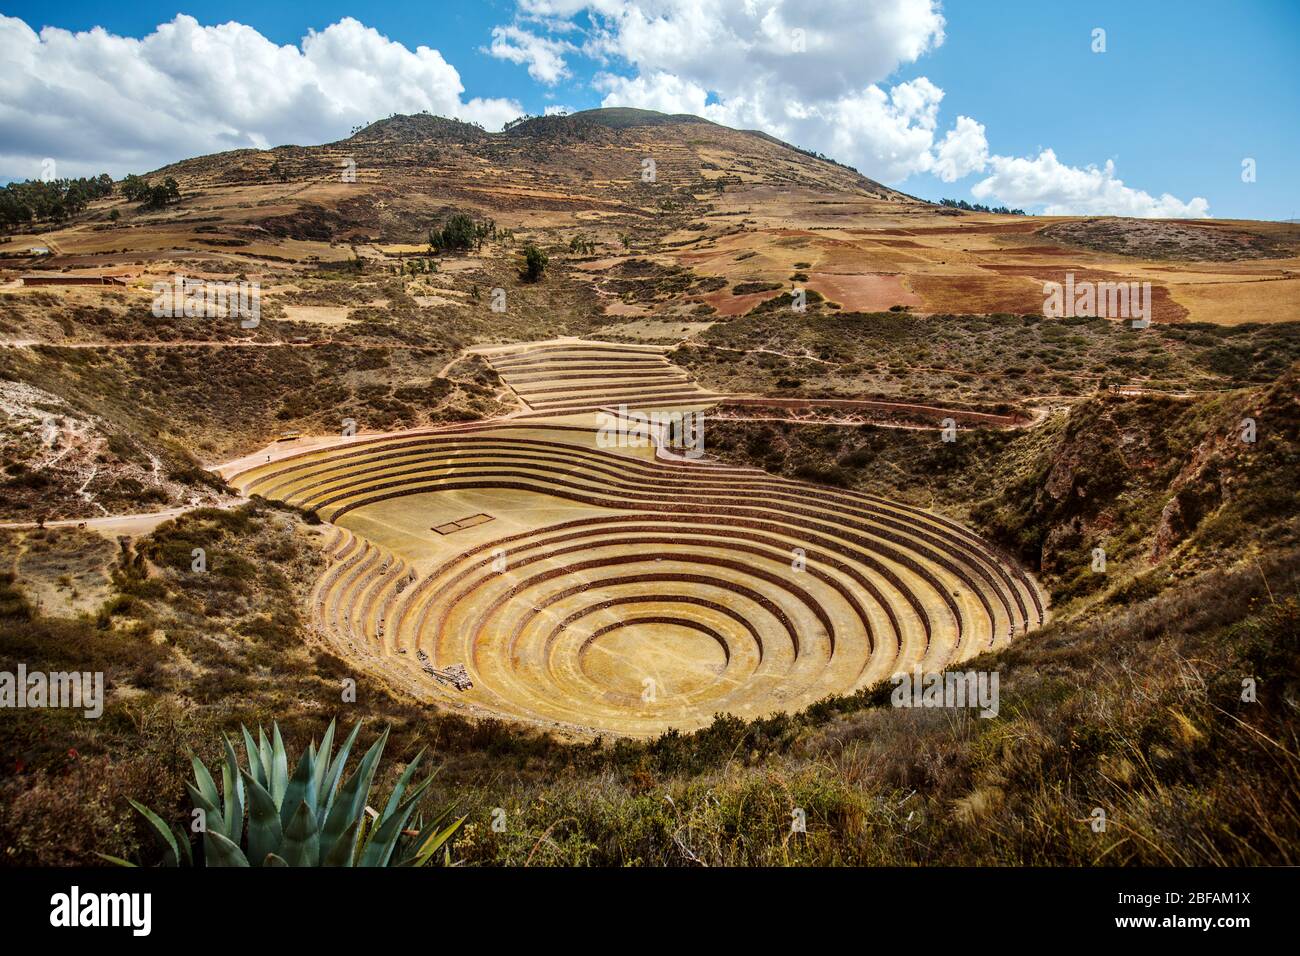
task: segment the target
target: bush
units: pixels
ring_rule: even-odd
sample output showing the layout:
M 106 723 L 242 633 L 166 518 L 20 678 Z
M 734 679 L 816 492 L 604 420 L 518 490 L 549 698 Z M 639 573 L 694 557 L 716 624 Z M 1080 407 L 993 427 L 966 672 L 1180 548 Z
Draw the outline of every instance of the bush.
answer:
M 441 252 L 451 252 L 466 251 L 473 248 L 485 238 L 495 237 L 497 233 L 495 222 L 489 219 L 477 222 L 470 216 L 464 213 L 455 213 L 439 228 L 430 229 L 429 244 L 434 250 Z
M 529 243 L 523 250 L 525 265 L 522 277 L 526 282 L 535 282 L 540 279 L 548 262 L 548 257 L 535 244 Z

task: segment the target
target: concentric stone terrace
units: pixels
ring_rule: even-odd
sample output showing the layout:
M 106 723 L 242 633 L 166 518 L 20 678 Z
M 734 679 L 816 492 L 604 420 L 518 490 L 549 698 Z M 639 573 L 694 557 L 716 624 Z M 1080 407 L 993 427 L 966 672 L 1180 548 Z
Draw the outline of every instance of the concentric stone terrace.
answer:
M 934 670 L 1002 645 L 1044 619 L 1039 590 L 1017 566 L 971 532 L 929 512 L 861 494 L 782 480 L 755 469 L 673 459 L 652 448 L 597 448 L 594 418 L 560 422 L 508 421 L 350 440 L 257 465 L 232 479 L 242 490 L 316 511 L 328 525 L 330 565 L 312 598 L 320 632 L 343 654 L 400 687 L 454 707 L 571 728 L 637 735 L 706 724 L 718 711 L 749 717 L 806 706 L 829 695 L 850 692 L 917 665 Z M 473 687 L 458 691 L 443 675 L 456 664 L 465 666 Z
M 707 402 L 718 397 L 696 385 L 683 370 L 667 361 L 663 347 L 573 340 L 484 349 L 481 353 L 528 408 L 538 415 L 552 415 L 593 410 L 599 407 L 625 405 L 630 409 Z

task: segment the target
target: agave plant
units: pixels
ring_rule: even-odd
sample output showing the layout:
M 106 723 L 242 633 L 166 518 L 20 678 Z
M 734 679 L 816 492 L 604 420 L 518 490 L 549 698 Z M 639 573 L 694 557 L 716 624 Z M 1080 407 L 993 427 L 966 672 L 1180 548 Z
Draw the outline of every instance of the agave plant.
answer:
M 387 728 L 341 785 L 345 765 L 360 729 L 359 721 L 336 755 L 332 753 L 336 726 L 332 720 L 318 747 L 314 739 L 290 775 L 289 758 L 277 724 L 269 739 L 259 725 L 256 742 L 246 727 L 241 727 L 248 768 L 241 768 L 234 744 L 223 734 L 225 758 L 220 770 L 222 789 L 219 795 L 213 775 L 199 758 L 191 755 L 195 781 L 185 783 L 203 822 L 203 866 L 421 866 L 431 861 L 465 820 L 463 816 L 443 826 L 450 812 L 445 810 L 413 831 L 405 829 L 418 801 L 433 779 L 432 775 L 413 788 L 409 785 L 425 753 L 422 749 L 399 779 L 380 814 L 367 805 L 371 784 L 389 734 Z M 196 865 L 188 837 L 180 827 L 171 827 L 152 810 L 132 800 L 131 805 L 143 815 L 165 846 L 165 866 Z M 130 865 L 117 858 L 105 857 L 115 863 Z

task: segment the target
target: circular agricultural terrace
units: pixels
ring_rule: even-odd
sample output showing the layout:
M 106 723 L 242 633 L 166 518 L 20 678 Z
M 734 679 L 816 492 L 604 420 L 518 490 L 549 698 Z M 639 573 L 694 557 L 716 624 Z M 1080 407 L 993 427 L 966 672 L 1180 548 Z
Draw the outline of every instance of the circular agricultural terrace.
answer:
M 830 695 L 853 692 L 915 666 L 935 671 L 1006 643 L 1045 619 L 1037 585 L 1015 563 L 966 528 L 929 512 L 867 495 L 777 478 L 757 469 L 686 460 L 654 447 L 598 447 L 596 409 L 602 405 L 702 407 L 711 397 L 643 347 L 546 344 L 488 356 L 512 387 L 525 384 L 534 400 L 557 403 L 549 413 L 530 404 L 511 420 L 343 440 L 255 465 L 230 479 L 240 490 L 315 511 L 325 523 L 328 567 L 315 588 L 312 611 L 321 636 L 341 654 L 403 690 L 461 709 L 579 730 L 639 735 L 703 726 L 721 711 L 748 717 L 801 708 Z

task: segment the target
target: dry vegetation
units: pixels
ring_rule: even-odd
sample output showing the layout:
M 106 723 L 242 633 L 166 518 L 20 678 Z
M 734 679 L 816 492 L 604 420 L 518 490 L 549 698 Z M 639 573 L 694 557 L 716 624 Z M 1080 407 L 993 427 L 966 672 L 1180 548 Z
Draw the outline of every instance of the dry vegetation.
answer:
M 707 390 L 795 398 L 881 398 L 1000 412 L 1041 410 L 1043 423 L 1009 430 L 963 429 L 953 444 L 927 429 L 709 420 L 705 448 L 722 460 L 928 507 L 974 526 L 1036 570 L 1055 601 L 1053 623 L 968 666 L 1000 670 L 1001 717 L 890 708 L 887 685 L 758 721 L 719 715 L 709 728 L 648 740 L 564 740 L 493 720 L 469 720 L 404 698 L 314 641 L 305 606 L 323 560 L 317 516 L 256 501 L 234 509 L 199 508 L 123 543 L 72 528 L 0 529 L 0 669 L 103 670 L 111 693 L 99 722 L 61 710 L 11 712 L 0 724 L 0 851 L 6 864 L 93 864 L 96 851 L 157 863 L 158 852 L 125 801 L 135 797 L 181 820 L 187 746 L 209 759 L 220 731 L 277 720 L 296 749 L 337 716 L 395 729 L 388 753 L 407 759 L 427 744 L 445 766 L 429 796 L 471 815 L 452 852 L 470 864 L 1296 864 L 1300 845 L 1298 528 L 1300 304 L 1296 226 L 1006 217 L 939 209 L 771 140 L 690 118 L 620 110 L 528 121 L 499 136 L 435 116 L 393 117 L 337 144 L 202 156 L 156 172 L 180 181 L 183 200 L 156 212 L 109 197 L 45 234 L 0 237 L 0 279 L 35 269 L 122 274 L 128 289 L 0 288 L 0 482 L 6 522 L 232 503 L 232 491 L 206 469 L 293 431 L 336 435 L 344 418 L 371 432 L 501 416 L 517 406 L 498 374 L 465 348 L 574 335 L 658 343 Z M 1158 323 L 1141 332 L 1102 319 L 1043 320 L 1042 282 L 1070 271 L 1155 285 Z M 253 330 L 223 320 L 152 317 L 150 285 L 177 275 L 261 282 L 264 320 Z M 497 228 L 472 249 L 434 254 L 428 232 L 457 212 Z M 533 241 L 551 258 L 540 282 L 521 280 L 521 248 Z M 1235 438 L 1244 414 L 1260 423 L 1256 445 Z M 1110 570 L 1093 575 L 1088 554 L 1105 546 Z M 789 309 L 793 288 L 809 290 L 809 313 Z M 358 182 L 339 182 L 339 161 L 355 158 Z M 208 574 L 189 571 L 194 547 L 209 554 Z M 1087 825 L 1097 806 L 1113 824 L 1101 835 Z M 806 811 L 808 833 L 791 834 L 792 808 Z M 657 181 L 640 181 L 644 157 L 656 159 Z M 1241 700 L 1246 677 L 1258 681 L 1258 702 Z M 494 807 L 506 809 L 506 832 L 489 827 Z M 492 311 L 492 289 L 505 289 L 507 311 Z M 357 702 L 341 700 L 347 678 L 357 680 Z M 39 242 L 54 253 L 37 261 L 24 251 Z M 1162 394 L 1108 395 L 1108 385 Z
M 0 788 L 0 828 L 9 863 L 93 863 L 92 850 L 153 858 L 156 850 L 125 806 L 126 796 L 145 796 L 180 818 L 185 743 L 209 757 L 215 729 L 277 718 L 291 740 L 306 740 L 335 714 L 393 725 L 398 755 L 431 744 L 444 764 L 433 799 L 456 802 L 471 819 L 454 852 L 470 863 L 651 865 L 820 863 L 1215 864 L 1293 863 L 1300 818 L 1293 698 L 1300 678 L 1296 596 L 1300 563 L 1294 549 L 1200 574 L 1149 596 L 1132 594 L 1040 631 L 975 667 L 997 667 L 1002 675 L 1002 716 L 989 722 L 964 713 L 890 709 L 888 687 L 820 704 L 803 713 L 746 723 L 722 716 L 707 730 L 642 742 L 566 744 L 490 721 L 471 723 L 393 699 L 340 661 L 304 647 L 294 607 L 313 560 L 304 528 L 293 514 L 255 510 L 238 513 L 195 513 L 120 555 L 116 594 L 94 618 L 40 617 L 5 577 L 0 665 L 37 660 L 47 667 L 103 669 L 115 692 L 97 725 L 58 711 L 32 712 L 6 724 L 0 754 L 9 775 Z M 215 556 L 208 576 L 188 572 L 193 545 Z M 1086 824 L 1094 807 L 1105 807 L 1112 826 L 1097 835 Z M 344 676 L 358 678 L 358 704 L 339 702 Z M 789 833 L 793 807 L 806 810 L 808 834 Z M 1258 680 L 1259 702 L 1240 701 L 1242 678 Z M 489 827 L 496 806 L 508 813 L 505 834 Z

